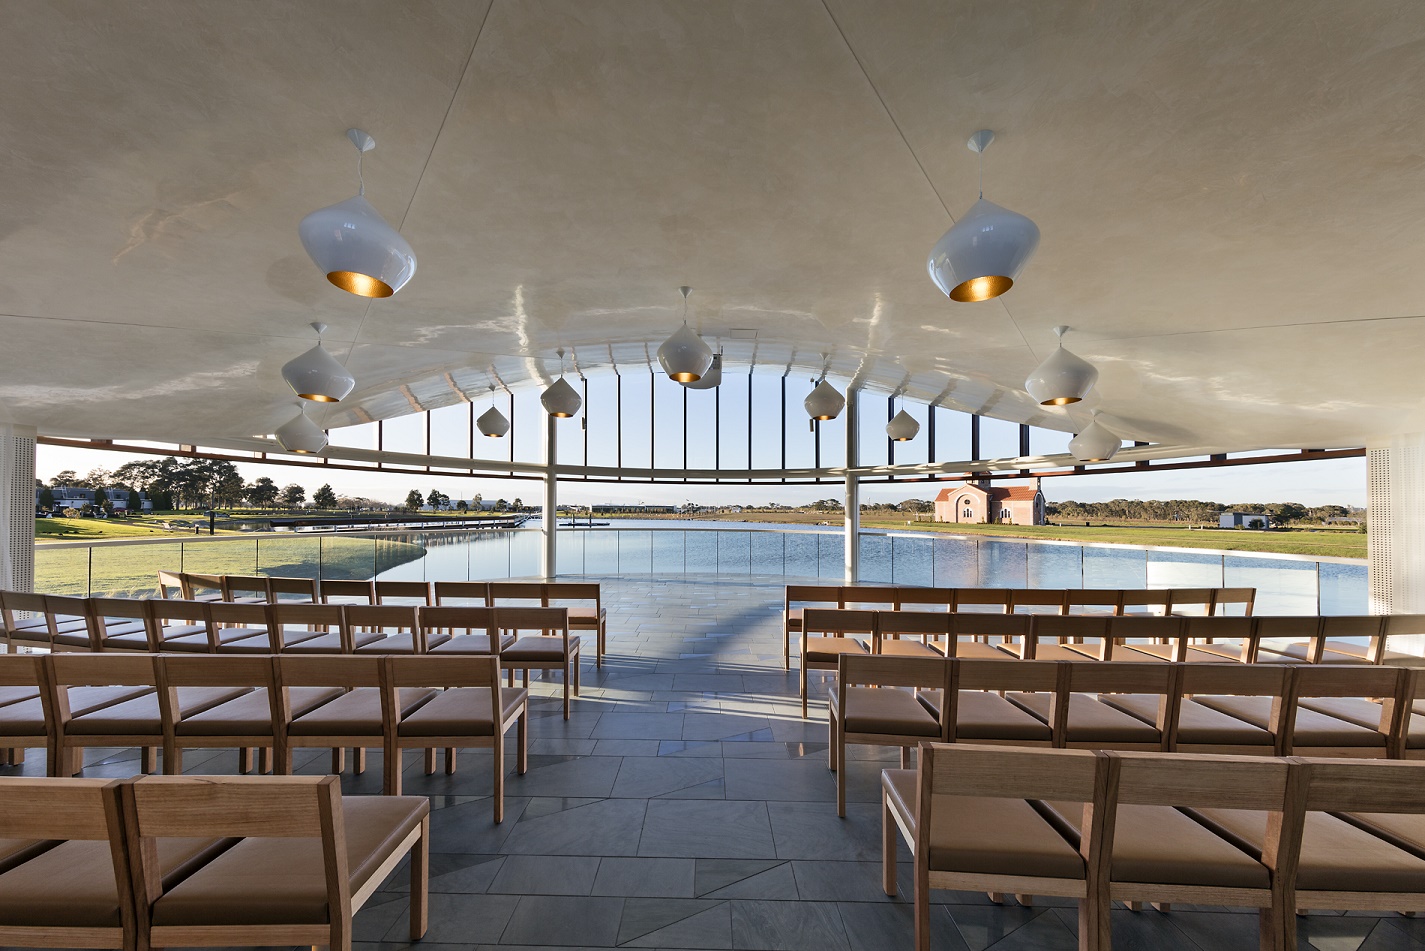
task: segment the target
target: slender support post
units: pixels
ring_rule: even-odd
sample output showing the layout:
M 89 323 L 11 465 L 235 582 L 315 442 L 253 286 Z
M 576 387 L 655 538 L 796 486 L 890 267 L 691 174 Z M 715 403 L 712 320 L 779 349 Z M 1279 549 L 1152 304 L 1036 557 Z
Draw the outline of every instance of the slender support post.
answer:
M 541 574 L 547 579 L 552 579 L 557 572 L 557 419 L 551 415 L 546 415 L 544 450 L 545 463 L 542 520 Z
M 857 476 L 848 473 L 845 482 L 845 583 L 849 585 L 857 583 L 859 564 L 859 534 L 860 528 L 859 505 L 859 481 Z M 849 468 L 859 465 L 859 388 L 848 387 L 846 395 L 845 419 L 846 463 Z

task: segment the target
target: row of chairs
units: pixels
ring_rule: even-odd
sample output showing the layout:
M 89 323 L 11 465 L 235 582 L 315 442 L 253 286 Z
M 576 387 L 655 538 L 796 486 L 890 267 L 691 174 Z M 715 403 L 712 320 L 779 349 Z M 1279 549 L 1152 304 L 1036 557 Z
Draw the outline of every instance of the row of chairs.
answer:
M 56 652 L 107 652 L 118 651 L 253 654 L 295 653 L 497 655 L 513 684 L 514 670 L 523 670 L 526 687 L 531 669 L 561 672 L 565 719 L 570 717 L 571 695 L 578 696 L 580 677 L 581 639 L 574 632 L 567 607 L 479 607 L 376 604 L 246 603 L 152 599 L 111 599 L 25 594 L 22 602 L 39 617 L 22 621 L 13 610 L 3 610 L 9 653 L 18 647 L 43 648 Z M 8 607 L 20 601 L 12 592 L 0 593 L 0 605 Z
M 317 580 L 307 578 L 272 576 L 213 575 L 159 571 L 158 588 L 161 598 L 238 603 L 276 603 L 282 601 L 349 604 L 391 604 L 485 606 L 568 606 L 572 629 L 596 633 L 596 666 L 601 667 L 606 645 L 607 610 L 603 605 L 599 582 L 526 582 L 363 580 Z
M 910 749 L 925 741 L 1248 755 L 1307 755 L 1370 758 L 1425 758 L 1425 670 L 1362 665 L 1335 666 L 1210 664 L 1157 662 L 1098 664 L 1062 661 L 964 660 L 949 658 L 843 655 L 829 703 L 828 762 L 836 776 L 838 812 L 844 814 L 846 745 L 900 746 L 903 765 Z
M 1296 913 L 1302 909 L 1425 911 L 1425 764 L 1301 758 L 1253 758 L 1103 751 L 1033 750 L 927 743 L 920 748 L 918 769 L 882 772 L 883 890 L 896 895 L 898 837 L 912 852 L 915 949 L 931 948 L 930 889 L 988 892 L 995 902 L 1012 893 L 1028 904 L 1036 894 L 1077 900 L 1080 951 L 1108 951 L 1112 946 L 1111 905 L 1114 900 L 1169 910 L 1172 902 L 1260 909 L 1259 945 L 1265 951 L 1297 949 Z
M 128 780 L 11 778 L 0 780 L 0 942 L 7 946 L 109 948 L 264 945 L 352 947 L 352 917 L 408 855 L 410 859 L 410 939 L 417 940 L 428 930 L 429 804 L 427 797 L 343 797 L 336 777 L 152 777 Z
M 1425 615 L 1303 616 L 1129 616 L 1095 617 L 808 608 L 802 618 L 800 679 L 803 717 L 806 713 L 810 670 L 834 671 L 840 655 L 869 653 L 902 656 L 947 656 L 974 659 L 1017 658 L 1074 661 L 1141 661 L 1344 664 L 1421 663 L 1421 659 L 1385 650 L 1388 637 L 1425 634 Z
M 953 588 L 949 587 L 786 585 L 784 597 L 784 669 L 790 669 L 790 644 L 795 635 L 802 631 L 805 611 L 814 608 L 927 611 L 937 609 L 950 613 L 1046 614 L 1065 616 L 1123 616 L 1127 615 L 1176 616 L 1252 615 L 1256 588 L 1099 589 L 993 588 Z
M 0 656 L 0 748 L 46 750 L 48 775 L 67 778 L 82 771 L 84 750 L 95 748 L 140 748 L 145 772 L 154 772 L 161 749 L 165 774 L 180 774 L 184 750 L 238 749 L 243 773 L 251 769 L 251 750 L 261 750 L 261 769 L 291 774 L 295 749 L 332 749 L 334 773 L 342 772 L 345 749 L 357 750 L 357 769 L 363 768 L 366 748 L 382 749 L 385 794 L 401 795 L 403 753 L 407 749 L 424 750 L 426 774 L 434 772 L 437 749 L 445 749 L 446 773 L 454 772 L 456 748 L 491 748 L 493 755 L 494 817 L 498 823 L 503 815 L 504 735 L 513 726 L 517 730 L 516 762 L 519 775 L 527 770 L 528 690 L 501 687 L 498 660 L 492 656 L 439 657 L 279 655 L 220 656 L 165 654 L 24 654 Z

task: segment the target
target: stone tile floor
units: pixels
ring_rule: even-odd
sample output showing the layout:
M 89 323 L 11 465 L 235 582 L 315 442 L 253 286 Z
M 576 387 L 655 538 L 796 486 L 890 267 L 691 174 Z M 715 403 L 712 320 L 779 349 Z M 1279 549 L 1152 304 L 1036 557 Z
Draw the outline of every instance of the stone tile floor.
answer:
M 781 579 L 686 576 L 664 582 L 636 576 L 603 578 L 609 617 L 608 657 L 601 672 L 594 669 L 592 643 L 586 653 L 582 693 L 568 722 L 561 719 L 556 680 L 534 682 L 529 773 L 506 781 L 506 821 L 491 823 L 487 753 L 462 751 L 456 776 L 423 776 L 417 754 L 407 754 L 406 793 L 432 797 L 431 928 L 419 948 L 527 948 L 782 949 L 789 951 L 907 951 L 912 947 L 911 906 L 905 892 L 890 900 L 879 888 L 879 770 L 897 757 L 863 748 L 849 752 L 848 817 L 835 816 L 833 779 L 827 768 L 824 702 L 804 722 L 799 715 L 797 672 L 781 669 Z M 1032 907 L 992 905 L 983 894 L 934 892 L 933 947 L 939 951 L 1076 948 L 1073 903 L 1041 899 Z M 1256 913 L 1240 909 L 1174 909 L 1171 913 L 1114 911 L 1114 948 L 1171 951 L 1224 951 L 1257 948 Z M 1301 948 L 1319 951 L 1425 951 L 1425 919 L 1322 913 L 1300 918 Z M 405 869 L 399 869 L 356 918 L 357 948 L 407 948 Z M 116 751 L 107 760 L 91 754 L 87 775 L 131 776 L 135 771 L 135 751 Z M 380 793 L 380 754 L 373 752 L 366 773 L 343 779 L 348 793 Z M 232 772 L 235 753 L 187 756 L 188 772 Z M 321 772 L 330 760 L 326 753 L 310 753 L 302 771 Z M 43 772 L 42 756 L 32 755 L 25 772 Z

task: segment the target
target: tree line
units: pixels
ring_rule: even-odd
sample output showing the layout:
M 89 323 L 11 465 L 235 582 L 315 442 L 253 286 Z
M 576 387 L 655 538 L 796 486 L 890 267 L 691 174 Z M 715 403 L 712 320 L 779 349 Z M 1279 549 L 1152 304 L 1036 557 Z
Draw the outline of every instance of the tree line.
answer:
M 230 510 L 245 506 L 266 510 L 303 508 L 308 501 L 307 490 L 295 482 L 282 487 L 269 477 L 260 477 L 249 483 L 244 481 L 234 464 L 224 461 L 165 457 L 130 462 L 112 471 L 97 467 L 82 477 L 72 470 L 59 471 L 46 486 L 36 479 L 41 508 L 52 508 L 54 504 L 53 489 L 64 486 L 128 493 L 129 511 L 139 511 L 141 501 L 138 493 L 146 494 L 155 512 L 199 509 Z M 320 509 L 387 510 L 395 507 L 371 499 L 338 495 L 329 483 L 311 492 L 311 506 Z M 96 507 L 112 508 L 103 497 L 96 497 Z

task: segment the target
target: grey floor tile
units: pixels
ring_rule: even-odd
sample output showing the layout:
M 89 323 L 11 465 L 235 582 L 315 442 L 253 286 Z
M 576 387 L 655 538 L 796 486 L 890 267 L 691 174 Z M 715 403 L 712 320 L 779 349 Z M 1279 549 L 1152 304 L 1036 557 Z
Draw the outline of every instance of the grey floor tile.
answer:
M 573 946 L 607 947 L 615 945 L 624 903 L 622 898 L 559 897 L 548 896 L 526 896 L 521 898 L 500 939 L 500 944 L 522 944 L 538 946 Z
M 780 951 L 849 951 L 848 941 L 836 903 L 760 901 L 732 901 L 733 947 L 737 949 L 776 949 Z
M 507 857 L 502 867 L 487 890 L 491 894 L 549 895 L 590 896 L 600 861 L 597 857 L 577 856 L 512 855 Z
M 730 858 L 775 858 L 775 849 L 765 803 L 749 802 L 736 803 L 710 800 L 687 801 L 654 799 L 649 801 L 637 854 L 647 856 Z
M 514 896 L 431 894 L 429 908 L 429 930 L 420 945 L 445 943 L 466 945 L 498 942 L 520 899 Z M 386 941 L 404 941 L 407 936 L 407 923 L 404 917 L 387 932 Z
M 519 854 L 566 855 L 639 855 L 640 832 L 643 826 L 646 804 L 640 800 L 615 800 L 611 799 L 520 822 L 514 828 L 500 851 Z
M 779 858 L 861 861 L 881 861 L 881 806 L 867 803 L 848 803 L 845 819 L 836 815 L 834 802 L 803 803 L 781 802 L 767 802 L 766 806 L 772 826 Z
M 872 904 L 856 902 L 842 902 L 837 905 L 850 946 L 855 951 L 903 951 L 914 946 L 913 905 L 908 902 L 888 904 Z M 969 951 L 967 946 L 943 907 L 932 906 L 930 917 L 930 943 L 932 951 Z
M 684 714 L 656 713 L 605 713 L 590 734 L 594 739 L 642 739 L 647 740 L 682 739 Z
M 601 860 L 590 894 L 597 896 L 610 896 L 660 898 L 693 898 L 696 860 L 687 858 L 606 857 Z
M 703 895 L 708 898 L 728 899 L 797 900 L 799 895 L 795 879 L 789 863 L 784 862 L 764 871 Z
M 884 894 L 881 883 L 881 862 L 817 861 L 796 861 L 791 863 L 800 896 L 808 900 L 856 902 L 890 902 L 898 900 Z M 898 868 L 898 887 L 902 895 L 909 895 L 911 867 L 907 864 Z
M 517 777 L 507 787 L 522 796 L 585 797 L 608 797 L 620 768 L 620 758 L 603 756 L 560 757 L 529 756 L 529 772 L 523 776 Z
M 650 948 L 731 948 L 731 924 L 730 911 L 726 902 L 685 899 L 629 899 L 625 903 L 618 939 L 620 945 Z
M 723 759 L 717 758 L 628 756 L 623 759 L 612 793 L 614 797 L 650 798 L 723 779 Z
M 1011 901 L 1002 906 L 990 904 L 976 905 L 955 905 L 943 906 L 952 920 L 969 951 L 981 951 L 994 946 L 1031 922 L 1038 916 L 1047 913 L 1044 909 L 1024 908 Z
M 770 723 L 766 717 L 700 712 L 690 712 L 685 715 L 682 739 L 694 741 L 720 740 L 730 737 L 770 728 Z

